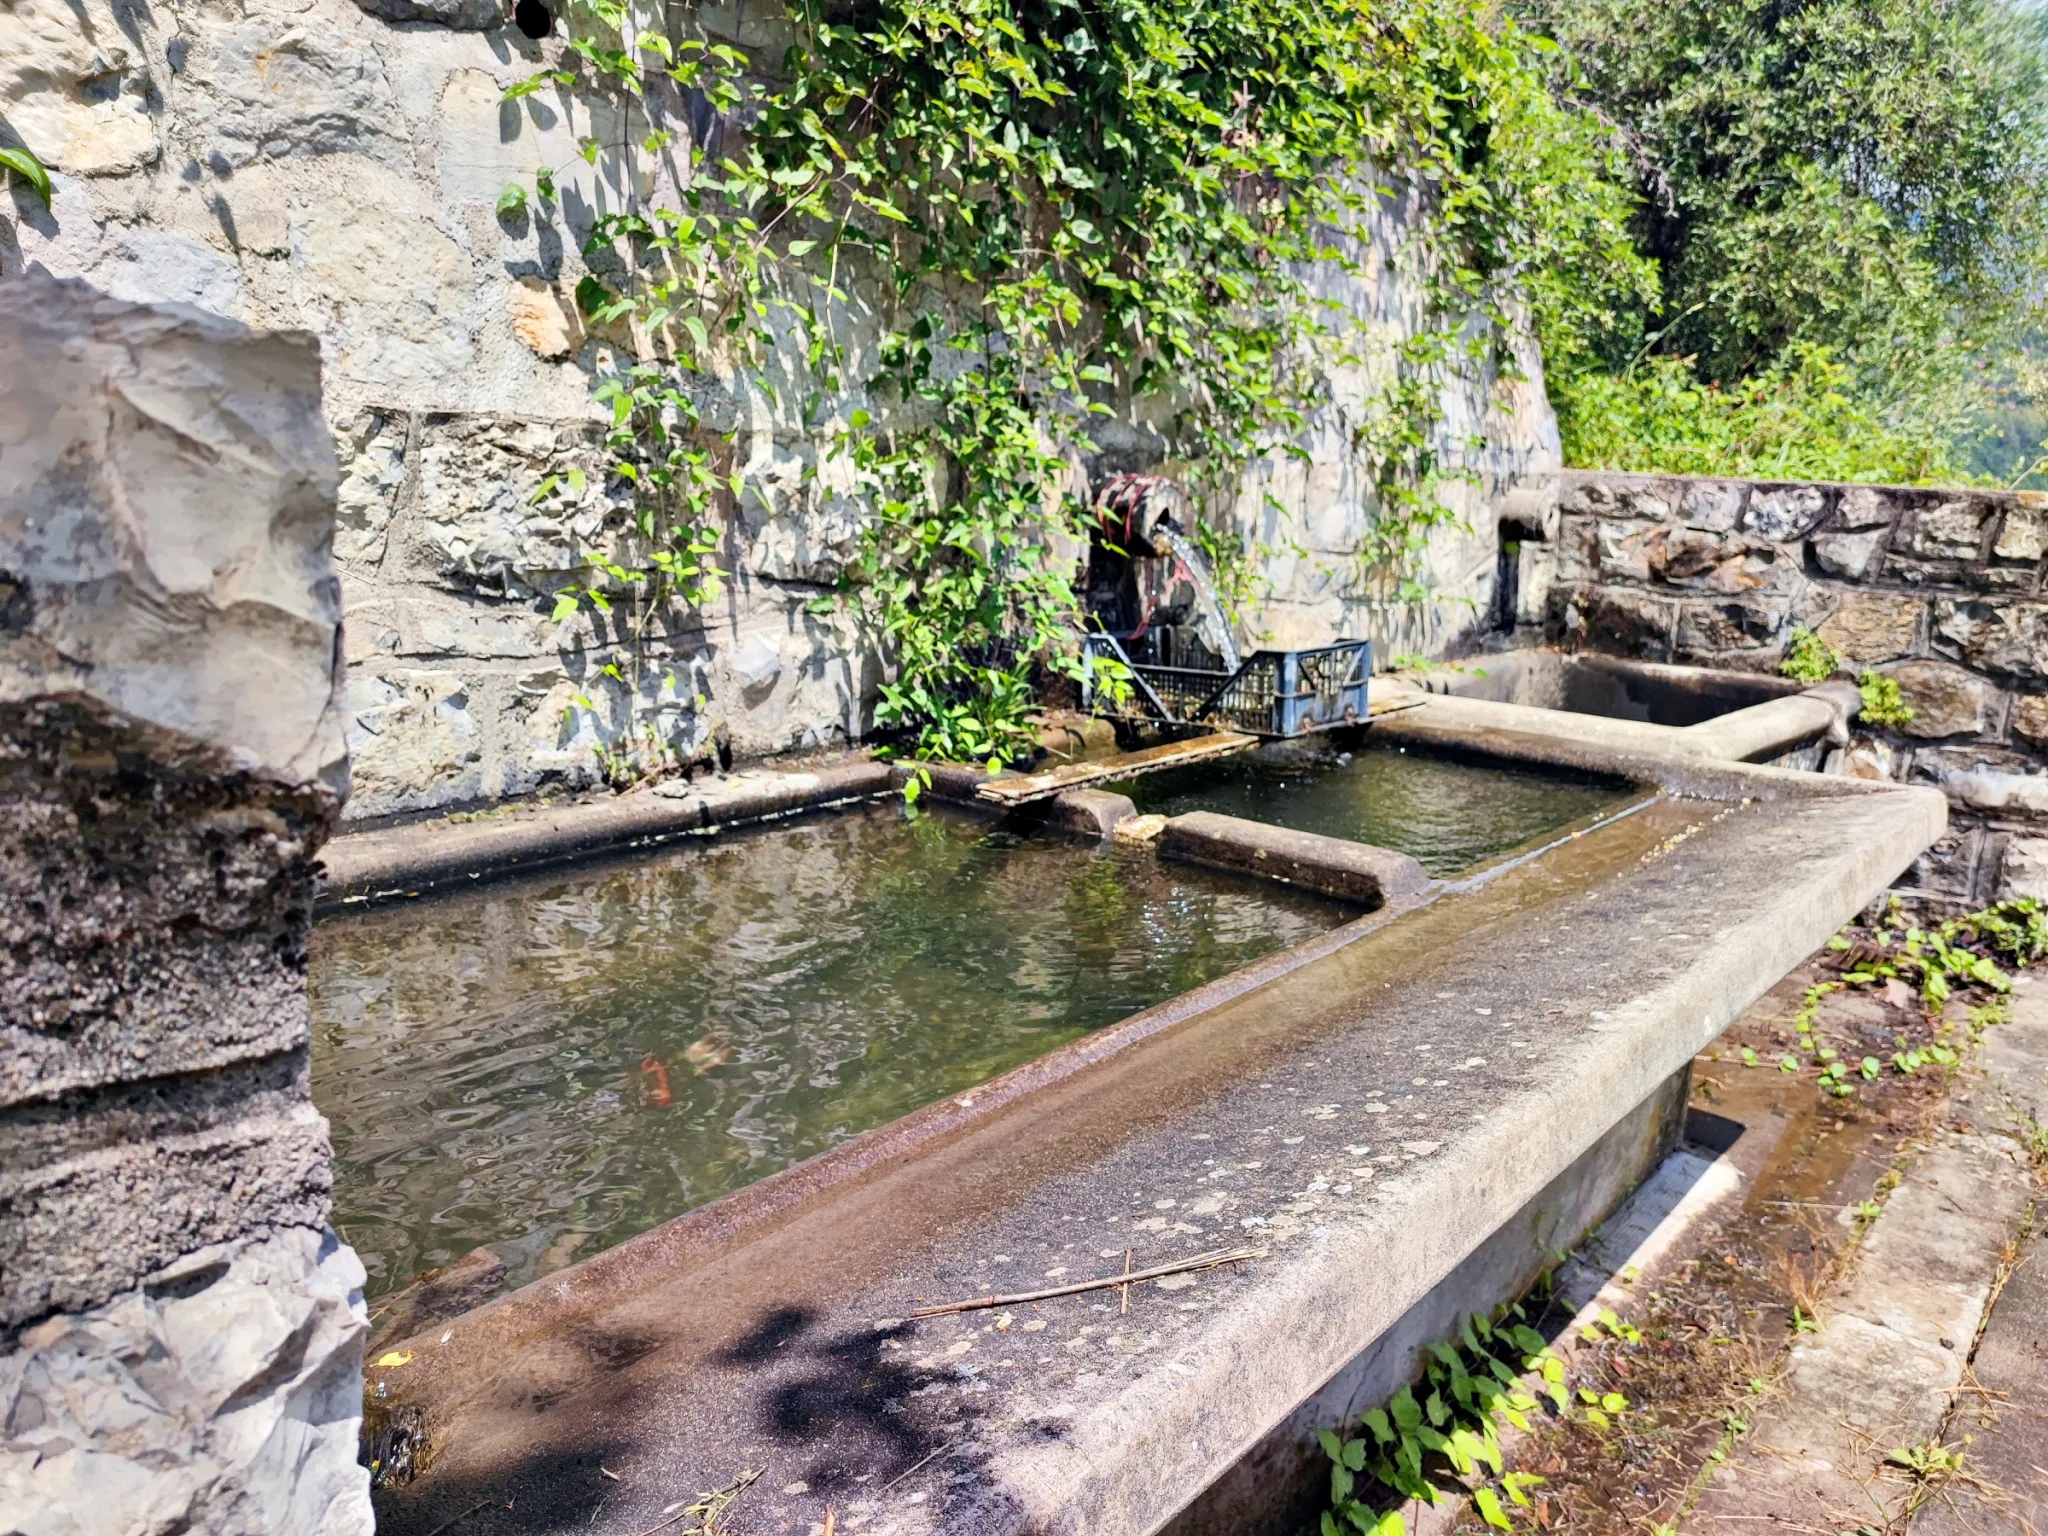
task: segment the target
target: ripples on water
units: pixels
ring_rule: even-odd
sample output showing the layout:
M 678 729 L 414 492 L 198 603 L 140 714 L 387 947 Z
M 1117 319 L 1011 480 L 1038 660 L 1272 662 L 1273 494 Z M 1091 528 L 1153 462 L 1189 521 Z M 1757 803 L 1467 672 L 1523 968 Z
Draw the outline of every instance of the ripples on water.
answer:
M 1449 877 L 1628 798 L 1618 786 L 1381 749 L 1341 753 L 1325 739 L 1250 750 L 1216 764 L 1169 772 L 1106 786 L 1132 797 L 1142 811 L 1175 815 L 1203 809 L 1408 852 L 1433 876 Z
M 877 808 L 720 838 L 634 860 L 489 886 L 472 893 L 322 920 L 312 942 L 313 1094 L 332 1125 L 338 1161 L 334 1220 L 368 1265 L 373 1297 L 486 1244 L 521 1283 L 1097 1028 L 1344 921 L 1351 912 L 1286 890 L 1055 838 L 1019 840 L 963 818 Z

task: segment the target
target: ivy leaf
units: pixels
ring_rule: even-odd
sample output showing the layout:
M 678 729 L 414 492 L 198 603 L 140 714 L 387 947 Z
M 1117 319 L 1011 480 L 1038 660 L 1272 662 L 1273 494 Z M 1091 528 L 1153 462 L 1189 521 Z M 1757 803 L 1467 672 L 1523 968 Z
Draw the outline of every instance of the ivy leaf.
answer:
M 613 297 L 608 289 L 593 275 L 586 273 L 578 281 L 574 291 L 574 298 L 580 312 L 587 317 L 593 316 L 612 301 Z
M 496 204 L 496 212 L 502 217 L 508 217 L 523 211 L 527 205 L 527 195 L 523 186 L 515 182 L 507 185 L 498 197 Z
M 40 197 L 47 207 L 51 203 L 53 192 L 48 173 L 38 158 L 25 147 L 12 148 L 0 148 L 0 166 L 25 181 Z
M 1513 1531 L 1513 1525 L 1491 1487 L 1480 1487 L 1473 1495 L 1473 1502 L 1487 1526 L 1502 1531 Z

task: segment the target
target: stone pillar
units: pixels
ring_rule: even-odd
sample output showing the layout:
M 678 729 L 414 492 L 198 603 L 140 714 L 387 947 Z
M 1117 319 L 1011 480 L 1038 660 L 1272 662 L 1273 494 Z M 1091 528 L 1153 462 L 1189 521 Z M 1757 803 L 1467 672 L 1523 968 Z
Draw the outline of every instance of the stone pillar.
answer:
M 304 970 L 316 855 L 346 795 L 338 586 L 330 566 L 336 460 L 320 409 L 318 347 L 306 334 L 260 334 L 195 310 L 118 303 L 81 284 L 23 278 L 0 283 L 0 1532 L 53 1536 L 171 1531 L 336 1536 L 372 1529 L 366 1474 L 356 1465 L 365 1321 L 358 1259 L 327 1227 L 332 1173 L 327 1127 L 310 1102 Z

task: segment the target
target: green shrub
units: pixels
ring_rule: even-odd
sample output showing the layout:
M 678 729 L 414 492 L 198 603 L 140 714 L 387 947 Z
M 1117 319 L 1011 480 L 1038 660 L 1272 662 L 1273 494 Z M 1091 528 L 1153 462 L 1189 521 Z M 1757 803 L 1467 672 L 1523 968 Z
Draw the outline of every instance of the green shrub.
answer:
M 1727 387 L 1698 381 L 1688 360 L 1653 356 L 1622 376 L 1593 372 L 1555 378 L 1551 387 L 1568 465 L 1589 469 L 1896 484 L 1964 484 L 1976 479 L 1956 461 L 1952 437 L 1942 421 L 1910 420 L 1904 406 L 1891 411 L 1855 393 L 1847 369 L 1819 347 L 1805 347 L 1764 374 Z

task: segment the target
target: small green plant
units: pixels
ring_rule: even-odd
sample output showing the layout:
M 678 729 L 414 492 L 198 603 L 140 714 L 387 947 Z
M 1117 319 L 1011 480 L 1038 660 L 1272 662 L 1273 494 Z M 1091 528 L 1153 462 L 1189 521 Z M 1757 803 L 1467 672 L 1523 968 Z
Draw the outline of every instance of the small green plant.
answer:
M 1916 1446 L 1892 1449 L 1884 1459 L 1884 1465 L 1902 1472 L 1915 1486 L 1907 1501 L 1907 1513 L 1914 1511 L 1942 1485 L 1963 1476 L 1964 1453 L 1943 1444 L 1937 1439 L 1931 1439 Z
M 1858 680 L 1861 703 L 1859 718 L 1863 724 L 1896 728 L 1903 726 L 1915 718 L 1916 711 L 1904 703 L 1897 679 L 1865 669 Z
M 1575 1397 L 1566 1384 L 1563 1364 L 1514 1306 L 1493 1323 L 1474 1313 L 1461 1324 L 1457 1340 L 1432 1343 L 1423 1379 L 1359 1418 L 1363 1433 L 1348 1439 L 1326 1430 L 1318 1437 L 1332 1462 L 1331 1509 L 1321 1517 L 1321 1536 L 1404 1536 L 1399 1510 L 1379 1511 L 1373 1503 L 1412 1499 L 1436 1506 L 1444 1500 L 1440 1481 L 1462 1483 L 1485 1524 L 1502 1532 L 1514 1529 L 1506 1505 L 1530 1509 L 1529 1490 L 1544 1483 L 1539 1475 L 1505 1471 L 1498 1438 L 1502 1424 L 1526 1432 L 1539 1397 L 1521 1379 L 1530 1375 L 1555 1411 L 1604 1431 L 1629 1405 L 1623 1394 L 1581 1388 Z M 1641 1335 L 1604 1309 L 1587 1333 L 1633 1344 Z
M 38 158 L 25 147 L 0 147 L 0 167 L 8 171 L 10 179 L 23 181 L 38 195 L 47 207 L 51 202 L 53 190 L 47 171 Z
M 1810 630 L 1798 625 L 1793 631 L 1786 655 L 1779 668 L 1782 675 L 1808 685 L 1816 684 L 1828 679 L 1842 666 L 1844 658 Z
M 1896 1073 L 1909 1076 L 1927 1067 L 1953 1068 L 1961 1058 L 1950 1040 L 1952 1028 L 1941 1015 L 1959 988 L 1983 988 L 1991 997 L 1968 1011 L 1969 1042 L 2008 1016 L 2012 981 L 1999 962 L 2022 967 L 2048 956 L 2048 916 L 2032 898 L 2015 898 L 1926 929 L 1907 926 L 1896 901 L 1862 943 L 1838 934 L 1826 948 L 1845 957 L 1841 976 L 1809 986 L 1793 1019 L 1796 1050 L 1817 1065 L 1816 1083 L 1821 1092 L 1844 1099 L 1856 1093 L 1850 1065 L 1818 1032 L 1818 1013 L 1825 996 L 1848 987 L 1876 986 L 1895 979 L 1917 985 L 1925 1015 L 1935 1026 L 1937 1039 L 1926 1046 L 1908 1046 L 1903 1036 L 1894 1036 L 1895 1050 L 1887 1060 Z M 1867 1083 L 1881 1077 L 1885 1063 L 1876 1056 L 1861 1055 L 1854 1064 L 1854 1074 Z M 1801 1070 L 1799 1055 L 1788 1053 L 1780 1059 L 1780 1071 L 1791 1074 Z

